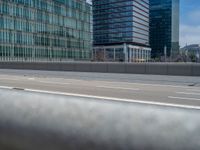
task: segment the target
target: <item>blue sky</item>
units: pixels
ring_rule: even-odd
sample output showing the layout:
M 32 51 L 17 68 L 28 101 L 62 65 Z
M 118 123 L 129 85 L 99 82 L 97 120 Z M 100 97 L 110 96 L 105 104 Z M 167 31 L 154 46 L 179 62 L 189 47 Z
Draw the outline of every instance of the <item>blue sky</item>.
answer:
M 180 45 L 183 46 L 187 44 L 200 44 L 200 0 L 180 0 L 181 3 L 180 8 L 181 9 L 180 12 Z

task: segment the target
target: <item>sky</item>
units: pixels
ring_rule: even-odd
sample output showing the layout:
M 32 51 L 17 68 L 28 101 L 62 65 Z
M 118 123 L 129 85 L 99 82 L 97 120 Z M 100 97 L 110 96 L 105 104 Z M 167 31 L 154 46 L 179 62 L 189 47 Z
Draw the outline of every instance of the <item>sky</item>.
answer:
M 187 44 L 200 44 L 200 0 L 180 0 L 181 5 L 180 6 L 180 42 L 180 46 L 182 47 L 186 45 Z

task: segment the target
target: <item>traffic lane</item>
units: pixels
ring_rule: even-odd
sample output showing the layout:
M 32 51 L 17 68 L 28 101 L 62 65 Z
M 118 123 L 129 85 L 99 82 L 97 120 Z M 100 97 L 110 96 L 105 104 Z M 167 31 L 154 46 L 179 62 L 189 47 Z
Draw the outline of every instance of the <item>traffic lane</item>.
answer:
M 132 74 L 123 74 L 103 73 L 99 73 L 79 72 L 70 72 L 52 71 L 24 70 L 14 70 L 4 69 L 0 69 L 0 75 L 7 75 L 26 76 L 38 77 L 47 78 L 53 78 L 72 79 L 76 79 L 92 81 L 100 80 L 103 81 L 113 81 L 132 82 L 149 83 L 156 84 L 154 83 L 161 84 L 181 85 L 187 85 L 200 86 L 200 78 L 198 77 L 171 76 L 161 75 L 152 75 Z
M 190 91 L 200 91 L 200 88 L 196 87 L 183 86 L 173 85 L 155 84 L 134 83 L 120 82 L 99 81 L 90 81 L 84 80 L 68 79 L 50 78 L 33 78 L 29 77 L 13 76 L 0 76 L 0 80 L 19 81 L 21 80 L 23 83 L 23 81 L 28 82 L 40 82 L 46 84 L 51 84 L 55 85 L 56 84 L 61 85 L 59 84 L 64 85 L 73 84 L 78 86 L 82 85 L 87 86 L 93 86 L 101 88 L 106 88 L 126 90 L 137 90 L 140 88 L 147 91 L 155 91 L 155 90 L 159 92 L 160 91 L 173 91 L 178 89 L 180 90 L 184 89 L 183 90 L 187 89 Z
M 174 90 L 174 88 L 188 88 L 200 90 L 200 88 L 198 87 L 194 87 L 181 85 L 165 84 L 159 84 L 153 83 L 155 84 L 136 82 L 123 82 L 119 80 L 117 81 L 110 81 L 92 80 L 90 81 L 82 79 L 68 79 L 58 78 L 42 77 L 24 76 L 18 76 L 4 75 L 0 75 L 0 80 L 32 80 L 36 82 L 40 82 L 52 84 L 71 84 L 84 85 L 89 86 L 87 85 L 99 86 L 97 85 L 102 86 L 107 87 L 105 86 L 112 87 L 120 87 L 122 86 L 126 88 L 133 88 L 136 86 L 140 86 L 143 88 L 144 88 L 148 87 L 149 90 L 149 85 L 151 87 L 157 88 L 155 87 L 162 87 L 161 89 L 159 88 L 155 90 Z
M 14 78 L 10 80 L 1 80 L 0 78 L 0 85 L 3 86 L 15 87 L 25 89 L 32 89 L 57 92 L 70 93 L 81 94 L 99 96 L 105 97 L 109 97 L 125 99 L 141 100 L 146 101 L 159 102 L 177 104 L 189 105 L 200 106 L 200 97 L 199 95 L 185 96 L 185 95 L 180 98 L 180 94 L 175 92 L 180 90 L 180 88 L 170 87 L 160 86 L 162 87 L 155 86 L 155 87 L 144 85 L 139 86 L 139 84 L 136 85 L 138 86 L 130 86 L 126 87 L 122 86 L 118 87 L 112 85 L 112 87 L 107 85 L 98 83 L 98 84 L 91 83 L 87 82 L 84 85 L 83 82 L 77 81 L 77 83 L 73 81 L 74 82 L 68 83 L 70 82 L 58 82 L 46 80 L 34 80 L 29 78 L 28 80 L 16 79 Z M 187 89 L 187 87 L 184 87 L 183 90 L 198 90 L 197 88 L 193 89 Z
M 188 102 L 188 98 L 186 102 L 182 100 L 182 102 L 178 101 L 178 102 L 174 100 L 168 101 L 165 99 L 162 101 L 160 100 L 156 102 L 154 97 L 153 101 L 138 99 L 140 100 L 134 99 L 125 99 L 123 98 L 127 96 L 125 96 L 121 98 L 111 97 L 114 95 L 108 95 L 108 97 L 102 96 L 97 96 L 91 95 L 86 93 L 86 95 L 80 95 L 80 93 L 72 92 L 74 93 L 66 93 L 63 89 L 63 88 L 58 90 L 64 92 L 59 92 L 51 91 L 51 89 L 48 91 L 44 90 L 48 88 L 45 87 L 44 89 L 41 85 L 40 88 L 42 90 L 36 90 L 26 89 L 26 91 L 35 92 L 43 93 L 54 94 L 61 95 L 81 97 L 88 98 L 93 98 L 103 100 L 119 101 L 123 101 L 137 103 L 148 104 L 153 105 L 166 106 L 175 107 L 186 108 L 193 109 L 197 109 L 199 110 L 200 108 L 198 104 L 193 102 L 191 103 Z M 119 97 L 123 95 L 121 93 Z M 114 93 L 115 95 L 117 94 L 115 93 Z M 98 94 L 100 95 L 99 92 Z M 20 89 L 19 87 L 18 89 Z M 37 89 L 39 89 L 38 87 Z M 105 94 L 104 92 L 103 94 Z
M 30 82 L 39 82 L 44 84 L 61 85 L 68 85 L 70 84 L 80 86 L 93 86 L 99 88 L 111 89 L 128 90 L 133 90 L 139 91 L 141 87 L 142 90 L 153 92 L 158 91 L 156 92 L 163 91 L 173 91 L 178 89 L 182 90 L 181 89 L 185 90 L 186 89 L 200 91 L 200 88 L 194 87 L 185 86 L 173 85 L 155 84 L 135 83 L 119 82 L 121 81 L 116 82 L 106 81 L 89 81 L 85 80 L 69 79 L 50 78 L 35 78 L 31 77 L 13 76 L 0 76 L 0 80 L 3 81 L 8 81 L 6 82 L 13 81 Z

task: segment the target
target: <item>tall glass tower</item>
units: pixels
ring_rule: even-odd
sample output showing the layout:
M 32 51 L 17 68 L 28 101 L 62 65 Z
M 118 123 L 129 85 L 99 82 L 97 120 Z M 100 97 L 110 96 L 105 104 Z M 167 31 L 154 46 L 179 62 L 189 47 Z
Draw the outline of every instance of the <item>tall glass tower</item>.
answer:
M 152 57 L 160 57 L 165 55 L 165 49 L 166 51 L 167 56 L 176 56 L 179 52 L 179 0 L 150 0 L 150 45 L 152 49 Z
M 93 0 L 93 37 L 94 43 L 93 41 L 94 47 L 94 53 L 95 57 L 99 51 L 101 51 L 105 60 L 124 61 L 144 61 L 148 60 L 151 51 L 149 47 L 149 0 Z
M 91 50 L 92 46 L 91 35 L 91 6 L 84 0 L 0 0 L 0 59 L 3 60 L 38 61 L 48 61 L 89 60 L 91 59 Z

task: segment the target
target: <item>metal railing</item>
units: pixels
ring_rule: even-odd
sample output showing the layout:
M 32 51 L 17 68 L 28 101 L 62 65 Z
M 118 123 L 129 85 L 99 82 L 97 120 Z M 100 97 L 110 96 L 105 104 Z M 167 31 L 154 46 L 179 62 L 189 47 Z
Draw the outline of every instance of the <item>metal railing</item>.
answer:
M 84 98 L 78 97 L 62 96 L 47 94 L 32 93 L 19 90 L 4 90 L 0 89 L 0 149 L 3 150 L 83 150 L 145 150 L 200 150 L 200 110 L 196 109 L 187 109 L 139 104 L 128 102 L 112 101 Z

